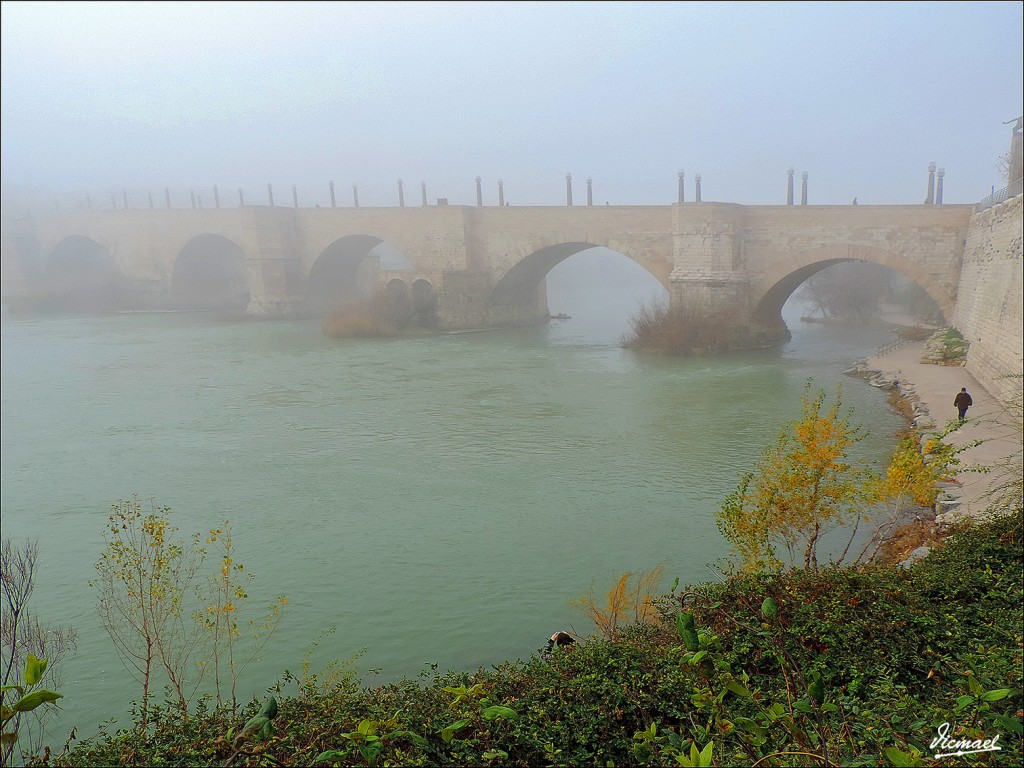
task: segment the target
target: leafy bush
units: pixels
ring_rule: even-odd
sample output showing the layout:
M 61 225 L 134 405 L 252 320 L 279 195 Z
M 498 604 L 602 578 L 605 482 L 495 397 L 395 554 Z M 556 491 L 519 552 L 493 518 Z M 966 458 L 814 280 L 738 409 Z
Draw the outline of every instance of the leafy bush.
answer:
M 955 327 L 949 327 L 940 335 L 943 343 L 943 353 L 944 359 L 948 361 L 957 360 L 963 360 L 966 356 L 969 344 Z
M 55 703 L 42 692 L 61 686 L 60 664 L 66 655 L 75 651 L 77 634 L 72 628 L 45 626 L 34 614 L 30 606 L 30 598 L 34 592 L 39 550 L 38 541 L 30 540 L 17 544 L 5 537 L 0 545 L 0 713 L 3 735 L 0 741 L 0 765 L 6 766 L 41 750 L 44 742 L 48 716 L 53 708 L 40 705 Z
M 273 689 L 280 702 L 270 737 L 236 750 L 223 723 L 237 732 L 266 706 L 255 699 L 237 715 L 213 712 L 204 699 L 186 722 L 176 706 L 152 706 L 149 731 L 102 732 L 59 758 L 58 765 L 160 764 L 311 765 L 321 756 L 323 764 L 427 766 L 662 765 L 718 765 L 919 764 L 943 724 L 956 739 L 999 739 L 1000 752 L 964 756 L 967 765 L 1018 765 L 1024 752 L 1021 736 L 1022 635 L 1024 595 L 1024 513 L 1019 504 L 1013 513 L 962 531 L 910 569 L 874 567 L 741 575 L 658 598 L 658 621 L 621 627 L 615 640 L 596 637 L 556 653 L 547 661 L 537 656 L 473 672 L 424 672 L 421 678 L 371 688 L 299 686 L 300 696 L 283 695 L 283 688 L 297 681 L 289 676 Z

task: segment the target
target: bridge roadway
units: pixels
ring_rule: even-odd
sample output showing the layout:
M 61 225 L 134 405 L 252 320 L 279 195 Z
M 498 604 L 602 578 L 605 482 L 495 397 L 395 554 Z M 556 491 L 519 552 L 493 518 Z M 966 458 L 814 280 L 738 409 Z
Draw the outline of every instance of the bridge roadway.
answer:
M 933 298 L 948 319 L 952 317 L 973 205 L 843 206 L 755 206 L 704 202 L 654 206 L 299 208 L 248 206 L 242 208 L 84 211 L 2 222 L 4 297 L 9 302 L 120 285 L 122 300 L 139 309 L 205 306 L 235 307 L 255 316 L 322 315 L 354 295 L 360 280 L 403 293 L 432 305 L 437 326 L 448 330 L 540 322 L 548 317 L 544 276 L 563 259 L 595 246 L 609 247 L 641 265 L 664 285 L 672 303 L 710 311 L 725 308 L 751 331 L 751 340 L 770 343 L 788 335 L 779 313 L 788 296 L 813 273 L 836 263 L 853 260 L 883 264 L 912 279 Z M 401 271 L 373 269 L 373 249 L 383 241 L 400 252 L 412 269 Z

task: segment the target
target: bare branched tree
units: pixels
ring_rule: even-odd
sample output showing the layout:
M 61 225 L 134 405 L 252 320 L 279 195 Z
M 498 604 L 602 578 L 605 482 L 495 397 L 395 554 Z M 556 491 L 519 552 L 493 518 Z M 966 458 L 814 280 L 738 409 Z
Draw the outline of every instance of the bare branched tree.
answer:
M 809 278 L 798 290 L 796 296 L 810 310 L 820 312 L 823 318 L 835 318 L 847 320 L 864 320 L 874 316 L 878 313 L 880 299 L 890 294 L 887 270 L 874 264 L 854 263 L 844 263 L 827 268 Z
M 76 648 L 77 633 L 70 627 L 49 628 L 43 625 L 30 611 L 28 604 L 33 591 L 38 557 L 38 543 L 33 539 L 17 545 L 5 537 L 0 545 L 0 664 L 3 686 L 16 684 L 29 654 L 48 661 L 41 683 L 56 690 L 61 685 L 60 662 Z M 52 708 L 44 707 L 29 712 L 17 714 L 13 729 L 18 735 L 18 740 L 3 744 L 2 765 L 9 765 L 16 753 L 23 761 L 42 750 L 47 719 L 54 713 Z M 14 692 L 0 693 L 0 702 L 7 706 L 6 697 Z
M 923 289 L 908 278 L 882 265 L 862 262 L 848 262 L 827 267 L 806 280 L 794 294 L 794 298 L 802 303 L 811 318 L 818 314 L 823 319 L 834 319 L 860 321 L 868 320 L 879 314 L 880 302 L 890 303 L 912 317 L 933 321 L 940 313 L 939 308 Z
M 91 585 L 98 589 L 100 618 L 126 668 L 142 685 L 140 729 L 145 727 L 153 684 L 161 669 L 176 693 L 183 712 L 187 712 L 189 701 L 200 681 L 190 675 L 190 658 L 201 642 L 200 631 L 190 619 L 191 613 L 187 605 L 204 553 L 196 536 L 184 541 L 175 536 L 177 530 L 169 521 L 170 508 L 153 506 L 147 514 L 137 497 L 112 504 L 104 551 L 96 566 L 98 577 Z

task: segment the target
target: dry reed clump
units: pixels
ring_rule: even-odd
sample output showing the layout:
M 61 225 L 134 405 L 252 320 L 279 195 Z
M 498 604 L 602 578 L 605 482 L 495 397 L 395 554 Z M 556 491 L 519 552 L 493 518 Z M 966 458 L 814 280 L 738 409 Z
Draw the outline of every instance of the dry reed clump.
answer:
M 883 540 L 873 561 L 880 565 L 895 565 L 906 560 L 915 549 L 923 546 L 936 547 L 952 534 L 953 529 L 939 527 L 933 519 L 924 519 L 911 522 L 897 529 Z
M 902 417 L 908 424 L 913 424 L 914 416 L 914 406 L 908 398 L 899 391 L 899 389 L 894 388 L 889 391 L 887 398 L 888 403 L 895 413 Z
M 388 337 L 398 335 L 400 330 L 392 321 L 388 319 L 381 303 L 377 301 L 370 301 L 340 308 L 331 313 L 322 323 L 322 330 L 328 336 L 336 338 L 361 338 Z
M 412 331 L 414 327 L 429 327 L 432 318 L 421 311 L 418 315 L 409 297 L 403 294 L 384 290 L 376 293 L 371 299 L 354 304 L 339 307 L 324 320 L 322 327 L 325 334 L 332 337 L 357 338 L 388 337 L 403 335 Z
M 719 349 L 728 348 L 735 339 L 737 329 L 735 321 L 723 311 L 702 311 L 683 306 L 671 307 L 662 303 L 642 304 L 630 320 L 630 330 L 623 339 L 623 346 L 633 350 L 671 354 L 690 354 Z
M 617 640 L 622 628 L 630 624 L 645 624 L 654 622 L 658 615 L 653 601 L 662 579 L 664 567 L 660 564 L 650 570 L 638 572 L 634 581 L 632 572 L 626 572 L 619 577 L 608 592 L 602 605 L 601 600 L 595 597 L 593 588 L 581 598 L 569 601 L 570 605 L 581 607 L 607 640 Z

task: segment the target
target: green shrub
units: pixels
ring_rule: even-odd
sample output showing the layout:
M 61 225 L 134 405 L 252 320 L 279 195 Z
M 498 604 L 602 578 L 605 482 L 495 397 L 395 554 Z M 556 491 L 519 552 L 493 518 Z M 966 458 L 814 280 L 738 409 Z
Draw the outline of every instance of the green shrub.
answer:
M 1017 765 L 1021 763 L 1022 610 L 1024 603 L 1023 513 L 1019 504 L 1013 513 L 959 532 L 910 569 L 873 567 L 733 576 L 658 599 L 659 620 L 624 627 L 615 640 L 594 637 L 544 660 L 538 656 L 472 672 L 424 672 L 419 678 L 371 688 L 298 686 L 299 697 L 282 690 L 298 680 L 288 676 L 273 689 L 280 703 L 271 737 L 234 754 L 222 722 L 237 731 L 261 710 L 255 699 L 236 716 L 211 710 L 205 700 L 184 723 L 176 706 L 151 706 L 149 730 L 99 734 L 58 759 L 58 765 L 220 765 L 309 765 L 326 753 L 323 764 L 400 766 L 691 765 L 818 765 L 910 765 L 931 757 L 928 746 L 945 722 L 957 738 L 999 739 L 1000 752 L 965 756 L 961 765 Z
M 969 344 L 955 327 L 950 327 L 942 334 L 941 338 L 943 342 L 943 353 L 944 359 L 948 361 L 965 359 Z

